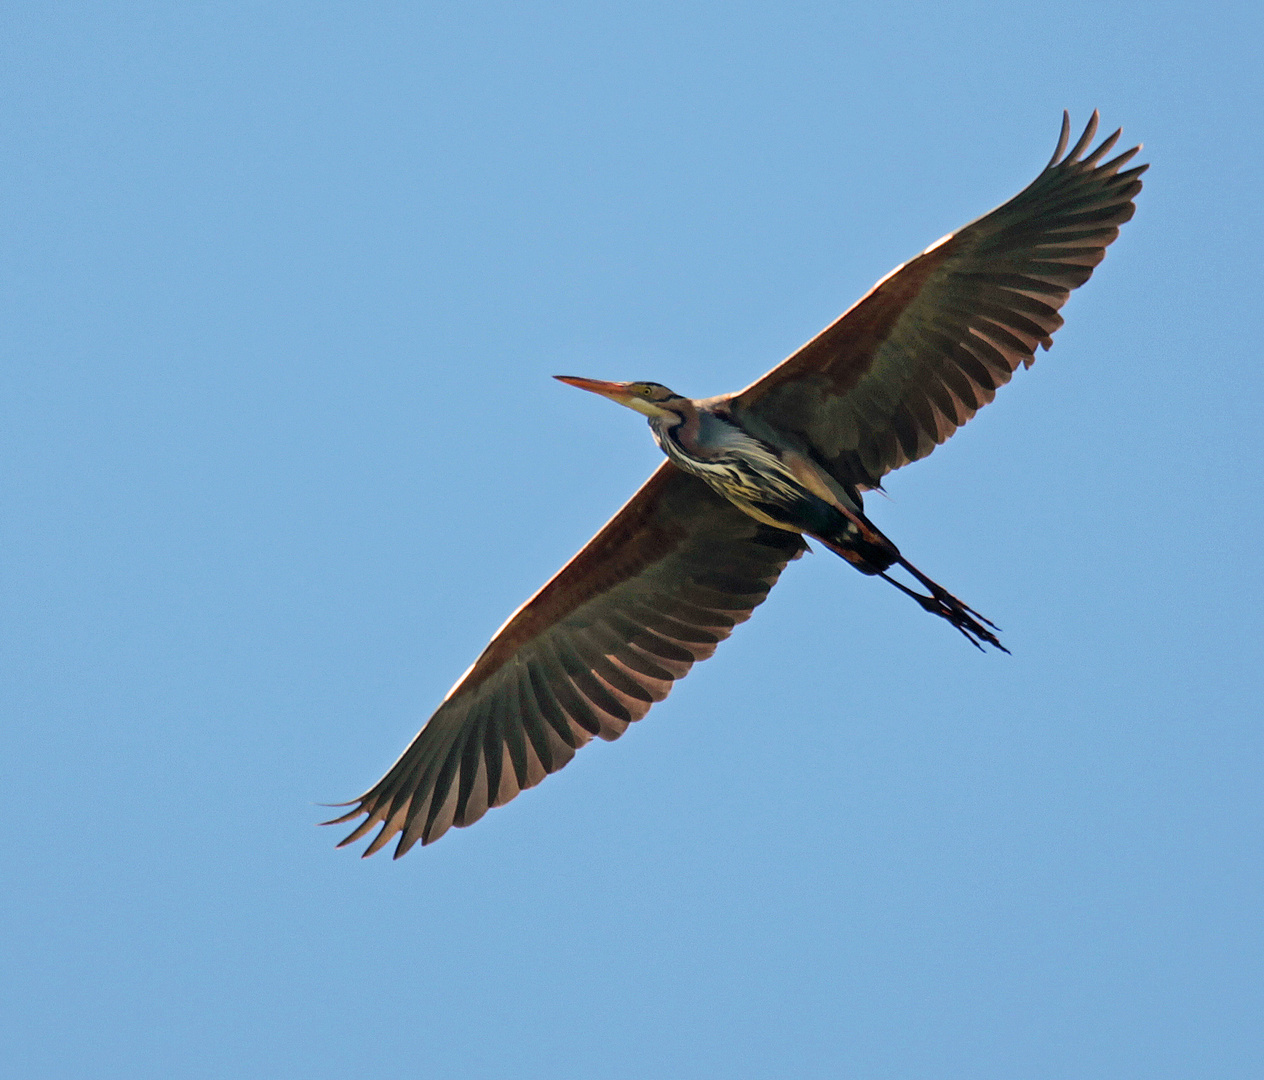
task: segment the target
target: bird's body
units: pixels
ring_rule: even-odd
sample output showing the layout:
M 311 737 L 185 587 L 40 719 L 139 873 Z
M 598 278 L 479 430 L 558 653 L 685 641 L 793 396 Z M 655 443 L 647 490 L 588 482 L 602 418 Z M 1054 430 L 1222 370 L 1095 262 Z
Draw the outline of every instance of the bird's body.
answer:
M 656 441 L 673 465 L 699 478 L 751 516 L 763 523 L 798 532 L 814 532 L 831 518 L 832 504 L 845 498 L 853 512 L 860 509 L 856 496 L 829 490 L 836 487 L 815 469 L 811 470 L 822 494 L 814 494 L 791 466 L 792 452 L 755 436 L 743 429 L 720 404 L 673 398 L 681 412 L 669 417 L 652 417 L 649 422 Z M 586 380 L 569 380 L 575 385 L 582 385 Z
M 751 434 L 734 414 L 730 398 L 719 398 L 695 401 L 681 396 L 658 383 L 613 383 L 574 377 L 558 377 L 562 382 L 606 396 L 648 415 L 655 439 L 672 464 L 685 473 L 696 477 L 747 515 L 765 525 L 816 539 L 864 573 L 882 576 L 922 604 L 925 609 L 946 618 L 977 646 L 981 640 L 1003 650 L 991 624 L 903 559 L 897 547 L 864 516 L 862 496 L 858 488 L 841 484 L 806 454 L 766 427 L 764 437 Z M 885 573 L 897 562 L 930 590 L 930 595 L 918 594 Z
M 1139 147 L 1101 164 L 1119 132 L 1084 157 L 1097 125 L 1097 114 L 1068 154 L 1068 117 L 1051 162 L 1027 190 L 890 273 L 838 320 L 767 375 L 738 393 L 707 399 L 688 399 L 656 383 L 616 383 L 565 376 L 561 381 L 601 394 L 644 414 L 667 461 L 580 553 L 507 621 L 393 767 L 337 822 L 368 815 L 343 844 L 382 825 L 366 856 L 399 834 L 396 858 L 418 841 L 428 844 L 454 825 L 467 825 L 562 766 L 592 736 L 615 739 L 757 607 L 789 561 L 800 557 L 812 537 L 868 575 L 880 575 L 975 643 L 1002 648 L 992 624 L 912 566 L 863 513 L 863 492 L 879 487 L 885 473 L 926 455 L 969 419 L 1040 345 L 1048 349 L 1069 291 L 1086 281 L 1125 220 L 1130 219 L 1144 166 L 1120 171 Z M 920 594 L 888 573 L 897 564 L 928 591 Z

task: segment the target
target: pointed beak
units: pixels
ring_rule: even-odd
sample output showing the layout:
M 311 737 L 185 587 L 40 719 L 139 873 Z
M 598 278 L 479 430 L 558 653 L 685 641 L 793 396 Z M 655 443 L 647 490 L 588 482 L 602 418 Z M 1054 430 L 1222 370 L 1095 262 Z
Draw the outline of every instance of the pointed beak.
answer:
M 630 384 L 623 382 L 615 382 L 567 376 L 554 376 L 557 380 L 569 385 L 601 395 L 624 405 L 628 405 L 632 399 L 629 389 Z

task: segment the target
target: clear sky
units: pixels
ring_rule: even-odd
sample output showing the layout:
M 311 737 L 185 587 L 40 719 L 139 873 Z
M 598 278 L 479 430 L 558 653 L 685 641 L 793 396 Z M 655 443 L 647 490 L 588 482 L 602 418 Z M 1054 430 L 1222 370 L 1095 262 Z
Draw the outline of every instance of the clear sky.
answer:
M 1257 3 L 492 3 L 9 3 L 0 12 L 2 524 L 0 1074 L 36 1078 L 770 1078 L 1253 1078 L 1264 1074 L 1261 812 L 1261 354 L 1264 11 Z M 1018 191 L 1048 160 L 1064 107 L 1080 127 L 1093 107 L 1152 163 L 1136 214 L 1089 285 L 1072 296 L 1053 349 L 933 457 L 894 475 L 870 514 L 916 564 L 1001 625 L 1013 656 L 979 654 L 947 625 L 826 553 L 796 563 L 754 618 L 618 743 L 596 745 L 512 805 L 397 862 L 337 850 L 318 803 L 350 798 L 378 778 L 503 619 L 589 538 L 660 460 L 639 418 L 548 377 L 651 378 L 698 397 L 742 387 L 826 324 L 893 266 Z

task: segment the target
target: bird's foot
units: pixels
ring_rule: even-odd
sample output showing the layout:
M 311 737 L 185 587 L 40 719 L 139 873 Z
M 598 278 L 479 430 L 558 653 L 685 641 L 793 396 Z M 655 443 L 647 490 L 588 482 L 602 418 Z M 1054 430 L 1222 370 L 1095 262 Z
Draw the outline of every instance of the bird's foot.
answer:
M 932 595 L 925 597 L 915 595 L 924 609 L 945 619 L 958 629 L 970 642 L 982 651 L 984 642 L 1008 654 L 1009 650 L 1001 643 L 994 632 L 998 628 L 989 620 L 937 585 L 932 591 Z
M 879 575 L 916 601 L 923 609 L 948 621 L 976 647 L 983 651 L 984 642 L 1008 654 L 1009 650 L 1002 645 L 994 632 L 999 629 L 996 625 L 910 565 L 901 558 L 900 563 L 929 590 L 930 596 L 915 592 L 885 572 Z

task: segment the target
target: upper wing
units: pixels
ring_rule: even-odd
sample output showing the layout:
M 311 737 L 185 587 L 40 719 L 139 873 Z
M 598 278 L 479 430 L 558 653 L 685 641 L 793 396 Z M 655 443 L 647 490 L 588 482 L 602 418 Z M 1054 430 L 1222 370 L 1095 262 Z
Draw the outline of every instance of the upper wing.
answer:
M 1122 224 L 1131 218 L 1145 165 L 1119 172 L 1140 146 L 1098 165 L 1120 136 L 1118 131 L 1081 160 L 1097 129 L 1096 111 L 1080 139 L 1065 157 L 1070 121 L 1065 112 L 1058 146 L 1046 169 L 1022 193 L 893 270 L 847 312 L 778 367 L 731 399 L 730 408 L 754 429 L 761 423 L 802 440 L 812 456 L 843 484 L 876 487 L 887 472 L 927 455 L 994 397 L 996 388 L 1008 381 L 1020 362 L 1031 366 L 1037 344 L 1049 349 L 1053 332 L 1063 323 L 1058 311 L 1072 290 L 1088 279 Z
M 363 854 L 372 854 L 400 832 L 395 858 L 419 840 L 429 844 L 454 825 L 465 826 L 563 766 L 594 735 L 614 740 L 657 701 L 761 602 L 786 565 L 806 548 L 801 536 L 757 523 L 698 480 L 665 462 L 613 519 L 550 581 L 510 618 L 386 775 L 338 822 L 369 815 L 341 844 L 354 842 L 381 821 L 382 827 Z

